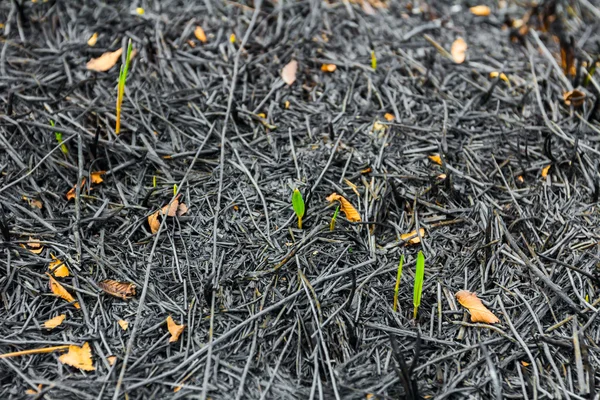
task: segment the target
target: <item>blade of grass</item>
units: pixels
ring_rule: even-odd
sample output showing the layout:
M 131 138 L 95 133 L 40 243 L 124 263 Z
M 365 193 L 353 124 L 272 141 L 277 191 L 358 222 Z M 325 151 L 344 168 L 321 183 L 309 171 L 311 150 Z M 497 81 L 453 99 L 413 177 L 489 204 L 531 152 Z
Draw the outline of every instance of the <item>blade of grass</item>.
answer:
M 425 264 L 425 259 L 421 250 L 417 256 L 415 276 L 413 303 L 414 306 L 413 319 L 416 319 L 419 306 L 420 306 L 422 293 L 424 276 Z
M 55 133 L 55 137 L 59 144 L 61 144 L 61 151 L 66 155 L 68 155 L 68 149 L 64 143 L 62 143 L 62 133 L 60 132 L 53 132 Z M 55 126 L 55 122 L 53 120 L 49 120 L 51 126 L 53 127 Z
M 340 205 L 338 205 L 332 217 L 330 224 L 330 231 L 333 231 L 335 227 L 336 222 L 340 209 Z
M 132 40 L 129 38 L 125 64 L 121 66 L 119 77 L 118 88 L 118 92 L 116 108 L 116 120 L 115 133 L 118 134 L 120 133 L 120 128 L 121 108 L 123 100 L 126 80 L 130 64 L 131 59 L 132 45 Z
M 402 253 L 399 263 L 397 273 L 397 277 L 395 286 L 394 290 L 393 307 L 393 311 L 395 312 L 397 311 L 397 307 L 399 290 L 402 274 L 403 265 L 404 261 L 404 256 Z

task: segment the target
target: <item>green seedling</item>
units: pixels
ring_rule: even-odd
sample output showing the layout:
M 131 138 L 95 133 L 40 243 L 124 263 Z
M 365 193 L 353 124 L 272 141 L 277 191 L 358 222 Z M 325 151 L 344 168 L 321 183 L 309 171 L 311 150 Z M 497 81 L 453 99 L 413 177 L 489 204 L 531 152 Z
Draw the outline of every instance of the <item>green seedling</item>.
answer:
M 55 132 L 54 131 L 56 140 L 60 143 L 62 142 L 62 133 L 60 132 Z M 66 155 L 68 155 L 68 149 L 64 143 L 62 144 L 61 145 L 61 151 Z M 50 124 L 53 128 L 55 126 L 55 122 L 53 120 L 49 120 Z
M 413 319 L 416 319 L 419 306 L 420 306 L 423 286 L 425 265 L 425 259 L 422 251 L 419 251 L 416 262 L 415 280 L 414 287 L 413 303 L 414 307 L 413 315 Z
M 334 213 L 330 222 L 330 231 L 333 231 L 335 227 L 336 221 L 339 213 L 340 207 L 339 205 L 338 205 Z
M 178 187 L 177 184 L 174 184 L 173 189 L 173 196 L 176 196 L 177 194 Z
M 374 50 L 372 50 L 371 53 L 371 66 L 373 70 L 376 70 L 377 68 L 377 60 L 376 55 Z
M 302 230 L 302 219 L 304 215 L 305 211 L 305 205 L 301 192 L 297 189 L 295 189 L 293 193 L 292 200 L 292 205 L 295 212 L 298 218 L 298 228 Z
M 395 286 L 394 290 L 393 307 L 393 311 L 396 312 L 397 310 L 398 299 L 400 283 L 401 282 L 402 272 L 404 260 L 404 255 L 401 255 L 401 256 L 398 267 L 397 273 L 397 277 Z
M 132 46 L 132 42 L 129 38 L 125 64 L 121 66 L 119 77 L 118 88 L 118 94 L 116 108 L 116 122 L 115 133 L 118 134 L 120 133 L 121 119 L 121 108 L 123 100 L 126 80 L 130 64 L 131 58 Z
M 600 62 L 600 60 L 595 61 L 593 64 L 586 75 L 583 82 L 583 86 L 586 87 L 587 87 L 591 79 L 595 72 L 598 62 Z
M 153 188 L 156 188 L 157 184 L 156 177 L 154 174 L 152 182 L 153 186 Z

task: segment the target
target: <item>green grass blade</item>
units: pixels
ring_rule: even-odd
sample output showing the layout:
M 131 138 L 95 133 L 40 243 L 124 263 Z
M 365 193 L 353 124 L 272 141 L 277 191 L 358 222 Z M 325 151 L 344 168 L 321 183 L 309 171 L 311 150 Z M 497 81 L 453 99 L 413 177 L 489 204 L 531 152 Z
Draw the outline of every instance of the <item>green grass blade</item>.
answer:
M 295 212 L 298 218 L 298 225 L 299 229 L 302 229 L 302 219 L 304 215 L 305 211 L 305 205 L 301 192 L 297 189 L 295 189 L 293 193 L 292 200 L 292 205 Z
M 340 207 L 339 205 L 338 205 L 334 213 L 330 222 L 330 231 L 333 231 L 335 227 L 336 221 L 339 213 Z
M 62 133 L 60 132 L 53 132 L 55 133 L 55 137 L 58 143 L 61 143 L 62 141 Z M 62 144 L 61 147 L 61 151 L 66 155 L 68 155 L 68 149 L 65 144 Z M 55 125 L 55 124 L 53 120 L 49 120 L 50 124 L 53 128 Z
M 403 265 L 404 261 L 404 256 L 402 253 L 399 263 L 397 273 L 397 277 L 395 286 L 394 290 L 393 307 L 393 311 L 396 312 L 397 310 L 398 298 L 399 290 L 402 274 Z
M 377 60 L 376 55 L 374 50 L 372 50 L 371 53 L 371 66 L 373 70 L 376 70 L 377 68 Z
M 420 305 L 421 301 L 422 291 L 423 287 L 425 264 L 425 259 L 421 250 L 417 256 L 415 276 L 414 290 L 413 301 L 414 309 L 413 318 L 416 319 L 418 309 Z

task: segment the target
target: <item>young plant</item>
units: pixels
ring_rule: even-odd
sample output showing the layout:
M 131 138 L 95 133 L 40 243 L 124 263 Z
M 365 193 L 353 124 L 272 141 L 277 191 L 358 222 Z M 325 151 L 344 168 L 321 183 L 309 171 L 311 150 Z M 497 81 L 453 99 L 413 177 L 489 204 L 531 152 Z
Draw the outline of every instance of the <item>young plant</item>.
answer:
M 132 42 L 129 38 L 125 64 L 121 66 L 119 77 L 118 88 L 118 94 L 116 108 L 116 122 L 115 133 L 118 134 L 120 133 L 121 108 L 123 100 L 126 80 L 130 64 L 131 58 L 132 46 Z
M 340 209 L 340 205 L 338 205 L 334 213 L 330 222 L 330 231 L 333 231 L 335 227 L 336 222 Z
M 371 53 L 371 66 L 373 70 L 376 70 L 377 68 L 377 60 L 376 55 L 374 50 L 372 50 Z
M 403 264 L 404 260 L 404 256 L 402 253 L 399 263 L 397 273 L 397 277 L 395 286 L 394 290 L 393 307 L 393 311 L 396 312 L 397 310 L 398 298 L 399 290 L 402 274 Z
M 59 144 L 60 143 L 62 142 L 62 133 L 60 132 L 55 132 L 55 137 Z M 66 155 L 68 155 L 68 149 L 64 143 L 61 146 L 61 151 Z M 53 128 L 55 126 L 55 122 L 53 120 L 49 120 L 50 124 Z
M 295 212 L 298 218 L 298 228 L 302 230 L 302 219 L 304 215 L 305 211 L 305 205 L 301 192 L 297 189 L 295 189 L 293 193 L 292 200 L 292 205 Z
M 419 306 L 420 306 L 423 286 L 425 265 L 425 259 L 422 251 L 419 251 L 416 262 L 415 280 L 414 287 L 413 303 L 414 307 L 413 315 L 413 319 L 416 319 Z

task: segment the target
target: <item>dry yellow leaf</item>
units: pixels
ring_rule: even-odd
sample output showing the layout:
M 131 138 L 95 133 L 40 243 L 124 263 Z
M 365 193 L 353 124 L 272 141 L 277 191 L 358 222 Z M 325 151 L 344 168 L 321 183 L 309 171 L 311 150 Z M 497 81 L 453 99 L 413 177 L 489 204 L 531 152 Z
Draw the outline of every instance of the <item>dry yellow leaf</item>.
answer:
M 152 214 L 147 218 L 152 234 L 156 234 L 158 232 L 160 225 L 159 216 L 166 216 L 171 217 L 184 215 L 188 211 L 188 207 L 183 203 L 179 203 L 179 194 L 177 197 L 170 205 L 168 204 L 162 207 L 162 209 Z
M 334 64 L 322 64 L 321 69 L 324 72 L 334 72 L 337 68 L 338 67 Z
M 152 234 L 156 234 L 158 231 L 160 227 L 160 222 L 158 218 L 159 214 L 159 211 L 156 211 L 156 212 L 152 214 L 147 218 Z
M 387 125 L 385 125 L 382 123 L 378 121 L 375 121 L 373 124 L 372 132 L 384 131 L 386 129 Z
M 31 389 L 27 389 L 25 392 L 26 394 L 31 395 L 38 395 L 40 391 L 41 392 L 43 385 L 38 383 L 37 390 Z
M 584 92 L 577 90 L 570 90 L 572 91 L 565 92 L 563 95 L 564 101 L 567 106 L 571 105 L 571 104 L 575 107 L 580 107 L 584 103 L 586 95 Z
M 424 228 L 420 228 L 419 231 L 420 237 L 418 234 L 417 236 L 417 231 L 415 230 L 411 232 L 407 233 L 401 235 L 401 239 L 404 241 L 407 241 L 407 244 L 416 244 L 420 243 L 420 238 L 425 236 L 425 232 Z
M 281 76 L 283 80 L 287 85 L 291 86 L 295 81 L 298 68 L 298 64 L 296 60 L 292 60 L 282 69 L 281 74 Z
M 44 322 L 44 327 L 48 329 L 52 329 L 57 327 L 62 324 L 62 323 L 66 317 L 66 314 L 61 314 Z
M 477 16 L 488 16 L 492 13 L 490 7 L 483 5 L 479 5 L 470 8 L 471 13 Z
M 285 104 L 284 105 L 285 109 L 289 109 L 290 105 L 290 102 L 286 100 Z
M 185 327 L 185 325 L 180 325 L 176 324 L 172 317 L 168 316 L 167 320 L 166 320 L 168 328 L 169 333 L 171 334 L 171 339 L 170 337 L 169 342 L 176 342 L 179 338 Z
M 107 359 L 109 363 L 111 366 L 114 365 L 117 359 L 117 357 L 113 355 L 112 356 L 108 356 Z
M 510 82 L 508 78 L 504 73 L 499 73 L 498 71 L 494 71 L 489 73 L 490 78 L 497 78 L 499 75 L 500 79 L 501 79 L 507 83 L 511 83 Z
M 347 179 L 344 179 L 344 181 L 354 192 L 359 198 L 360 196 L 360 194 L 357 189 L 357 186 Z
M 516 176 L 518 177 L 516 178 L 518 182 L 522 184 L 524 181 L 524 180 L 523 176 L 519 175 L 520 176 Z
M 103 177 L 102 179 L 101 175 L 105 174 L 106 171 L 97 171 L 91 173 L 91 179 L 92 183 L 97 184 L 103 182 Z
M 551 167 L 551 164 L 548 165 L 542 169 L 541 174 L 542 178 L 546 178 Z
M 121 55 L 124 49 L 120 48 L 113 52 L 107 52 L 103 54 L 99 57 L 91 60 L 86 64 L 87 69 L 99 72 L 105 72 L 109 70 L 116 64 Z
M 392 121 L 395 119 L 394 115 L 390 113 L 386 113 L 384 116 L 384 117 L 386 120 L 391 122 Z
M 98 283 L 98 287 L 108 294 L 121 299 L 127 300 L 136 295 L 136 287 L 134 283 L 128 282 L 122 282 L 110 279 L 106 279 Z
M 443 165 L 442 164 L 441 156 L 440 155 L 436 153 L 437 154 L 429 155 L 428 157 L 431 161 L 439 165 Z
M 88 40 L 87 42 L 88 46 L 93 47 L 97 42 L 98 37 L 98 33 L 96 31 Z
M 361 218 L 358 212 L 355 208 L 347 199 L 340 195 L 334 192 L 329 196 L 325 199 L 330 202 L 336 201 L 340 201 L 340 208 L 345 214 L 348 221 L 353 222 L 360 222 Z
M 42 245 L 38 240 L 31 237 L 30 237 L 28 243 L 27 241 L 27 246 L 28 250 L 35 254 L 39 254 L 43 251 L 44 247 Z M 21 246 L 24 247 L 26 246 Z
M 479 322 L 491 324 L 500 322 L 498 318 L 490 311 L 486 308 L 476 294 L 465 290 L 462 290 L 456 293 L 456 297 L 459 303 L 464 307 L 468 309 L 471 315 L 471 322 Z
M 87 371 L 92 371 L 96 368 L 93 366 L 91 349 L 88 343 L 86 341 L 81 347 L 74 345 L 70 345 L 69 348 L 68 353 L 64 354 L 59 357 L 59 361 L 65 364 Z
M 468 46 L 464 39 L 460 37 L 453 42 L 451 49 L 451 54 L 453 59 L 455 63 L 460 64 L 464 62 L 466 58 L 466 53 Z
M 75 300 L 73 296 L 58 282 L 49 274 L 48 274 L 50 281 L 50 288 L 52 292 L 59 297 L 70 303 L 75 302 L 73 304 L 75 308 L 79 309 L 80 307 L 79 303 L 73 301 Z
M 198 26 L 197 25 L 194 31 L 194 34 L 197 39 L 203 43 L 206 43 L 207 41 L 207 37 L 202 27 Z
M 70 189 L 68 193 L 66 195 L 67 200 L 70 200 L 75 198 L 76 194 L 76 184 L 74 187 Z M 86 180 L 85 176 L 83 179 L 82 177 L 81 189 L 85 184 Z
M 70 276 L 69 270 L 68 269 L 65 263 L 57 258 L 51 253 L 51 256 L 53 260 L 54 261 L 50 262 L 48 267 L 49 269 L 55 277 L 66 277 Z
M 119 326 L 125 331 L 127 330 L 129 325 L 128 321 L 122 320 L 122 319 L 118 321 Z

